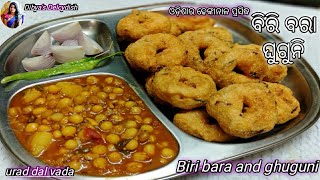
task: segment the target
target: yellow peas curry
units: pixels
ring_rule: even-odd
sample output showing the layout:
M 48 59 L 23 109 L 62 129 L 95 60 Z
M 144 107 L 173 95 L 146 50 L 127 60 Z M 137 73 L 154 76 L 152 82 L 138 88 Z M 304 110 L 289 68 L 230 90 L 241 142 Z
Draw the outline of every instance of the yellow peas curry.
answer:
M 8 112 L 12 127 L 19 141 L 31 154 L 51 166 L 59 167 L 70 166 L 79 174 L 98 176 L 120 176 L 137 174 L 161 167 L 174 159 L 178 152 L 178 144 L 172 135 L 164 126 L 151 112 L 124 80 L 114 76 L 96 75 L 32 87 L 19 93 L 13 97 Z

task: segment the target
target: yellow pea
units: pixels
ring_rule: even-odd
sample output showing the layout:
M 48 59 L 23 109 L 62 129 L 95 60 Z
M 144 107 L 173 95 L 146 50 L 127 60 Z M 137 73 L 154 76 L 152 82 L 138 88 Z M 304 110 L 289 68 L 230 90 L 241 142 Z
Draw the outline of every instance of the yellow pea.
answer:
M 33 106 L 29 105 L 27 106 L 22 109 L 22 111 L 24 114 L 28 114 L 32 112 L 33 110 Z
M 63 119 L 64 115 L 61 113 L 55 113 L 53 114 L 48 118 L 54 121 L 61 121 Z
M 125 130 L 124 134 L 124 138 L 127 139 L 131 139 L 135 137 L 137 135 L 138 131 L 136 128 L 129 128 Z
M 113 127 L 113 132 L 117 134 L 121 134 L 125 131 L 125 127 L 122 125 L 120 124 Z
M 38 128 L 38 131 L 50 131 L 51 129 L 52 128 L 48 125 L 42 125 L 44 124 L 40 125 Z
M 126 143 L 126 146 L 125 146 L 127 150 L 135 150 L 138 146 L 139 144 L 137 140 L 133 139 L 129 141 L 127 145 Z
M 107 119 L 106 115 L 102 114 L 97 114 L 99 115 L 96 115 L 95 119 L 98 123 L 102 121 Z
M 133 159 L 134 161 L 138 161 L 142 162 L 147 160 L 148 159 L 150 158 L 148 157 L 147 153 L 143 152 L 135 152 L 133 155 Z
M 112 123 L 108 121 L 103 121 L 105 122 L 101 123 L 100 128 L 105 131 L 107 131 L 111 129 L 113 125 Z
M 84 97 L 89 97 L 90 96 L 90 92 L 86 91 L 84 91 L 79 94 Z
M 66 108 L 67 107 L 71 107 L 72 105 L 72 100 L 69 98 L 64 98 L 60 100 L 59 101 L 56 107 L 60 109 Z
M 128 120 L 125 125 L 127 128 L 133 128 L 137 127 L 137 123 L 136 122 L 132 120 Z
M 120 115 L 112 115 L 111 118 L 111 120 L 116 121 L 123 121 L 124 119 L 124 117 Z
M 106 79 L 105 77 L 105 81 L 107 84 L 111 84 L 113 82 L 114 78 L 112 77 L 107 77 Z
M 66 137 L 70 137 L 74 135 L 76 132 L 76 127 L 72 126 L 67 126 L 63 128 L 62 129 L 62 135 Z
M 51 94 L 57 94 L 59 91 L 60 93 L 61 87 L 54 85 L 50 85 L 48 88 L 48 92 Z
M 143 167 L 143 164 L 139 162 L 131 162 L 127 164 L 126 165 L 126 170 L 132 173 L 140 172 Z
M 47 110 L 42 113 L 41 114 L 41 118 L 47 118 L 53 114 L 53 111 L 51 110 Z
M 78 147 L 78 145 L 77 141 L 73 140 L 74 139 L 69 139 L 69 140 L 65 142 L 65 148 L 71 150 L 72 150 Z
M 155 153 L 155 145 L 153 144 L 149 144 L 145 145 L 145 147 L 143 148 L 144 152 L 146 152 L 148 155 L 153 156 Z
M 81 163 L 75 160 L 72 160 L 74 161 L 69 162 L 69 167 L 75 170 L 76 171 L 80 169 L 81 167 Z
M 82 122 L 83 121 L 83 117 L 81 115 L 77 114 L 74 114 L 70 116 L 68 120 L 73 123 L 78 124 Z
M 40 105 L 45 104 L 46 100 L 45 98 L 38 98 L 34 101 L 34 105 Z
M 144 142 L 148 140 L 149 138 L 150 140 L 150 136 L 149 132 L 145 131 L 141 131 L 141 133 L 139 133 L 138 138 L 138 139 L 140 142 Z
M 74 97 L 74 102 L 76 105 L 80 105 L 86 102 L 87 98 L 86 96 L 81 94 L 81 95 Z
M 112 100 L 116 98 L 118 96 L 114 93 L 110 93 L 109 95 L 109 99 L 111 99 Z
M 153 120 L 151 119 L 153 118 L 147 117 L 143 119 L 143 123 L 146 124 L 151 124 Z
M 11 108 L 9 108 L 8 112 L 9 116 L 14 117 L 18 115 L 18 111 L 17 108 L 13 107 Z
M 116 94 L 121 94 L 125 91 L 121 88 L 115 87 L 117 88 L 114 88 L 112 92 Z
M 92 148 L 92 152 L 96 154 L 105 154 L 107 151 L 107 147 L 103 145 L 97 145 Z
M 84 155 L 85 159 L 92 161 L 90 160 L 92 160 L 99 157 L 99 156 L 100 155 L 96 154 L 90 152 L 86 154 L 85 153 L 85 157 Z
M 89 84 L 97 84 L 99 80 L 99 79 L 93 76 L 89 76 L 88 78 L 87 76 L 86 82 Z
M 130 108 L 134 106 L 135 104 L 136 103 L 132 101 L 128 101 L 125 103 L 125 107 Z
M 142 110 L 141 109 L 141 108 L 137 106 L 133 106 L 133 108 L 132 106 L 130 110 L 131 114 L 140 114 Z
M 28 132 L 33 132 L 37 131 L 37 130 L 39 126 L 39 124 L 37 123 L 28 123 L 25 128 L 25 131 Z
M 169 148 L 163 148 L 161 152 L 161 155 L 165 158 L 172 158 L 175 154 L 173 150 Z
M 80 105 L 76 105 L 74 108 L 74 112 L 79 113 L 84 111 L 85 110 L 84 106 Z
M 95 105 L 92 107 L 92 111 L 96 113 L 101 112 L 99 111 L 103 110 L 103 107 L 100 105 Z
M 107 155 L 107 156 L 110 162 L 113 163 L 120 163 L 122 160 L 122 154 L 121 154 L 118 152 L 112 152 Z
M 103 91 L 107 93 L 113 92 L 112 91 L 112 87 L 111 86 L 107 86 L 103 88 Z
M 46 111 L 48 109 L 45 107 L 38 107 L 34 109 L 33 109 L 32 113 L 35 115 L 39 115 Z
M 156 141 L 156 137 L 154 135 L 150 135 L 149 140 L 149 142 L 155 142 Z
M 120 137 L 118 135 L 114 134 L 109 134 L 106 138 L 106 140 L 110 143 L 115 144 L 119 142 L 120 141 Z
M 102 169 L 106 168 L 107 164 L 107 160 L 105 158 L 99 157 L 93 160 L 93 165 L 98 168 L 101 169 Z
M 53 131 L 53 136 L 56 140 L 57 139 L 62 137 L 62 132 L 60 130 L 57 130 Z
M 144 131 L 152 132 L 154 128 L 152 126 L 148 125 L 143 125 L 139 128 Z
M 140 117 L 142 116 L 136 115 L 134 115 L 134 120 L 135 118 L 136 122 L 140 123 L 144 120 Z
M 96 126 L 98 125 L 98 121 L 97 123 L 94 119 L 90 118 L 86 118 L 86 119 L 91 125 Z
M 90 87 L 89 92 L 92 94 L 96 94 L 101 91 L 99 87 L 95 85 L 94 85 Z
M 107 98 L 107 93 L 103 92 L 99 92 L 98 94 L 97 92 L 97 96 L 101 99 L 103 99 L 103 100 Z

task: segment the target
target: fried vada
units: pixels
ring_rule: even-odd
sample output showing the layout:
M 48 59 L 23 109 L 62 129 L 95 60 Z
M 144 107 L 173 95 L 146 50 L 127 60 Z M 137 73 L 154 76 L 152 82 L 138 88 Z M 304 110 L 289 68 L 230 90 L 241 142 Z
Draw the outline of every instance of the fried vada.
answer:
M 210 96 L 216 92 L 216 86 L 214 82 L 211 77 L 207 75 L 188 67 L 176 66 L 171 67 L 166 67 L 155 73 L 152 77 L 148 78 L 146 85 L 146 88 L 149 95 L 161 100 L 172 105 L 172 106 L 187 110 L 199 107 L 204 106 L 207 100 Z
M 158 71 L 162 68 L 168 66 L 185 65 L 187 51 L 185 46 L 183 45 L 182 41 L 175 36 L 168 34 L 159 33 L 155 34 L 147 35 L 135 42 L 130 44 L 125 51 L 125 56 L 128 62 L 132 68 L 141 70 L 149 72 L 154 72 Z
M 227 133 L 234 136 L 242 138 L 249 138 L 269 131 L 273 129 L 275 125 L 278 121 L 277 115 L 276 102 L 274 96 L 267 87 L 265 83 L 244 83 L 242 84 L 234 84 L 221 89 L 211 97 L 208 101 L 206 105 L 206 109 L 209 115 L 218 121 L 221 128 Z
M 117 35 L 119 36 L 119 40 L 135 41 L 141 38 L 146 35 L 160 33 L 169 33 L 171 28 L 171 24 L 168 17 L 159 13 L 148 11 L 133 10 L 130 14 L 120 20 L 117 25 L 116 28 Z
M 175 125 L 183 131 L 189 134 L 204 140 L 206 141 L 215 142 L 225 142 L 230 141 L 235 139 L 236 137 L 230 135 L 226 133 L 222 130 L 217 122 L 216 122 L 211 118 L 210 117 L 205 110 L 191 110 L 189 111 L 177 113 L 174 117 L 173 121 Z

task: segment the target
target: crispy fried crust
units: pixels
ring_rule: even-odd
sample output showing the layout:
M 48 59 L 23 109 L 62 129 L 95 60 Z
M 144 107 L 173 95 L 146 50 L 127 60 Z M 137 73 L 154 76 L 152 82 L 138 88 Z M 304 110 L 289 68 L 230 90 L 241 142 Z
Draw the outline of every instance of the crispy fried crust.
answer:
M 281 84 L 273 83 L 266 83 L 271 92 L 275 97 L 276 104 L 278 115 L 278 120 L 277 124 L 282 124 L 298 116 L 300 111 L 300 105 L 298 100 L 293 96 L 293 92 L 287 87 Z
M 216 87 L 214 82 L 211 77 L 207 75 L 193 69 L 189 67 L 176 66 L 172 67 L 166 67 L 159 71 L 155 73 L 153 77 L 149 78 L 146 84 L 147 93 L 155 97 L 176 107 L 183 109 L 192 109 L 198 107 L 203 106 L 211 95 L 216 92 Z
M 185 132 L 189 134 L 202 139 L 206 141 L 219 142 L 225 142 L 230 141 L 235 139 L 236 137 L 230 135 L 224 132 L 217 123 L 218 122 L 212 122 L 212 121 L 209 116 L 205 110 L 191 110 L 184 112 L 178 113 L 174 116 L 174 120 L 173 121 L 176 126 Z
M 183 42 L 186 46 L 188 51 L 186 63 L 186 66 L 191 67 L 195 69 L 204 73 L 208 70 L 208 68 L 212 67 L 212 64 L 216 61 L 225 53 L 231 50 L 230 46 L 223 41 L 216 37 L 214 33 L 207 31 L 201 30 L 197 30 L 199 31 L 190 31 L 186 32 L 179 36 L 179 37 Z M 203 56 L 202 54 L 203 51 Z
M 185 63 L 187 51 L 181 40 L 174 36 L 169 34 L 157 33 L 159 34 L 155 34 L 147 35 L 135 42 L 129 45 L 125 51 L 125 56 L 128 62 L 132 68 L 139 69 L 150 72 L 154 72 L 158 71 L 163 67 L 169 66 L 184 65 Z
M 148 11 L 144 11 L 134 10 L 129 15 L 121 19 L 120 20 L 117 25 L 116 30 L 120 40 L 124 39 L 130 41 L 134 41 L 139 39 L 146 35 L 150 34 L 163 33 L 169 33 L 171 28 L 171 22 L 170 24 L 169 18 L 164 15 L 157 13 Z
M 241 84 L 234 84 L 224 88 L 220 90 L 212 96 L 209 100 L 206 105 L 206 109 L 210 116 L 216 119 L 221 127 L 226 133 L 239 137 L 243 138 L 247 138 L 267 132 L 273 129 L 274 125 L 278 122 L 276 105 L 274 96 L 266 86 L 266 84 L 262 83 L 245 83 Z
M 268 71 L 268 66 L 260 49 L 259 46 L 253 45 L 237 45 L 232 48 L 232 50 L 227 53 L 216 61 L 214 63 L 212 67 L 208 70 L 208 74 L 212 77 L 219 87 L 225 87 L 232 84 L 240 83 L 253 82 L 257 82 L 265 77 Z

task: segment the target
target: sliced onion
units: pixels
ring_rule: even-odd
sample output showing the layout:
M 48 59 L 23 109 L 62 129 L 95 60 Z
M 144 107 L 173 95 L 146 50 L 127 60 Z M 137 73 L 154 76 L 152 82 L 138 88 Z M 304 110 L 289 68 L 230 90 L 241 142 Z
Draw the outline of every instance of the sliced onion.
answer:
M 39 38 L 33 47 L 31 51 L 31 54 L 36 55 L 45 55 L 50 53 L 51 42 L 51 38 L 48 32 L 46 30 Z
M 25 70 L 28 71 L 32 71 L 45 69 L 53 67 L 55 63 L 55 59 L 52 56 L 48 55 L 44 55 L 42 56 L 38 56 L 30 58 L 26 58 L 22 60 L 22 64 Z
M 95 41 L 87 36 L 87 35 L 83 33 L 79 35 L 79 45 L 84 47 L 85 51 L 85 54 L 88 55 L 93 55 L 98 54 L 102 52 L 103 52 L 103 48 Z
M 51 34 L 54 39 L 59 42 L 62 43 L 67 40 L 73 40 L 78 39 L 78 37 L 81 31 L 81 27 L 79 23 L 77 22 L 75 22 L 57 30 L 52 33 Z
M 84 58 L 85 52 L 83 47 L 81 46 L 53 46 L 51 47 L 51 51 L 53 55 L 57 62 L 62 63 L 74 61 L 79 60 L 83 58 Z
M 78 46 L 78 41 L 76 40 L 68 40 L 64 41 L 61 45 L 62 46 Z

